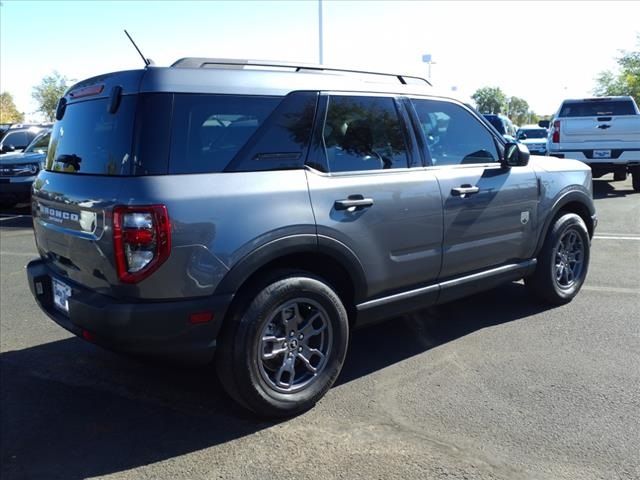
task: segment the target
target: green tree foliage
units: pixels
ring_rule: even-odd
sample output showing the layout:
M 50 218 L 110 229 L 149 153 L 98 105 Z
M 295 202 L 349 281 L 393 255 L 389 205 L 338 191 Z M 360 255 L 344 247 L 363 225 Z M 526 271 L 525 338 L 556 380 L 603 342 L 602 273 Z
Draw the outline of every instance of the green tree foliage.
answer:
M 7 92 L 0 93 L 0 123 L 18 123 L 23 122 L 24 118 L 24 114 L 18 111 L 11 94 Z
M 638 36 L 638 51 L 623 51 L 617 60 L 618 66 L 618 72 L 605 71 L 600 73 L 596 80 L 596 86 L 593 92 L 597 95 L 629 95 L 635 98 L 636 103 L 640 105 L 640 33 Z
M 518 125 L 522 125 L 531 122 L 531 113 L 529 110 L 529 106 L 527 101 L 523 99 L 518 97 L 513 96 L 508 99 L 508 109 L 507 114 L 512 121 Z
M 38 111 L 42 112 L 48 121 L 53 121 L 55 118 L 55 112 L 59 98 L 62 97 L 68 86 L 67 84 L 68 80 L 65 76 L 60 75 L 56 70 L 51 75 L 44 77 L 39 85 L 33 87 L 32 96 L 39 106 Z
M 484 87 L 477 90 L 471 97 L 476 104 L 476 108 L 482 113 L 491 113 L 495 114 L 503 112 L 507 99 L 507 98 L 503 91 L 498 87 Z

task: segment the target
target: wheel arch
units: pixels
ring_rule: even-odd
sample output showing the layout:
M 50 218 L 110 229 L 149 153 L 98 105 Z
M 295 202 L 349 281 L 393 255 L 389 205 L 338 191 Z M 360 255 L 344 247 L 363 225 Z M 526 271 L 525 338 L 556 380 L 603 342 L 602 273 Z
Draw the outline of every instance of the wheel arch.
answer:
M 270 272 L 278 270 L 303 270 L 327 280 L 341 298 L 352 322 L 355 317 L 355 305 L 366 297 L 367 286 L 363 268 L 355 253 L 342 243 L 329 237 L 310 235 L 294 235 L 272 241 L 256 249 L 237 262 L 225 276 L 216 289 L 216 294 L 234 294 L 236 298 L 240 298 L 242 292 L 259 282 Z
M 587 228 L 590 238 L 593 236 L 595 228 L 594 218 L 595 212 L 595 208 L 592 200 L 589 195 L 581 191 L 574 190 L 564 194 L 554 203 L 550 213 L 545 220 L 544 225 L 540 233 L 536 247 L 535 253 L 536 257 L 541 250 L 549 230 L 552 226 L 557 218 L 564 213 L 574 213 L 581 217 Z

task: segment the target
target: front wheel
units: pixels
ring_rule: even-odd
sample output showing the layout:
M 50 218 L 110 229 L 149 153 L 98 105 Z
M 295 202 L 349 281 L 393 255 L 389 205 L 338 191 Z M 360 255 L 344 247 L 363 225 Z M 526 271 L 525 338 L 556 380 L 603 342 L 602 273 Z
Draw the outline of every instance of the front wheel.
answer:
M 524 280 L 527 286 L 540 300 L 553 305 L 559 305 L 567 303 L 575 297 L 581 288 L 586 278 L 590 256 L 590 239 L 585 223 L 577 214 L 567 213 L 560 216 L 550 228 L 542 248 L 537 258 L 537 265 L 534 274 Z
M 346 311 L 339 297 L 331 287 L 322 280 L 306 273 L 289 273 L 275 276 L 253 290 L 246 296 L 248 305 L 230 317 L 220 340 L 220 349 L 216 358 L 218 374 L 225 389 L 236 401 L 261 416 L 278 417 L 295 415 L 311 408 L 330 388 L 340 373 L 346 353 L 348 341 L 348 321 Z

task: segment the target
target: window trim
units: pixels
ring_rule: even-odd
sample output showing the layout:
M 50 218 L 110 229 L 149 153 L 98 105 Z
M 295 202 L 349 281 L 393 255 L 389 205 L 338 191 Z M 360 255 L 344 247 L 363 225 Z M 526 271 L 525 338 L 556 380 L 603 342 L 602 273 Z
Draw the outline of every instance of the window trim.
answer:
M 319 92 L 316 112 L 308 154 L 304 164 L 307 169 L 323 176 L 377 175 L 404 172 L 420 167 L 421 159 L 417 145 L 411 132 L 411 127 L 406 123 L 409 119 L 401 100 L 403 95 L 391 93 L 353 91 L 328 91 L 324 90 Z M 391 99 L 397 114 L 403 133 L 407 150 L 407 166 L 398 168 L 374 170 L 361 170 L 338 172 L 331 172 L 328 165 L 328 158 L 326 154 L 326 146 L 324 136 L 324 128 L 328 114 L 329 100 L 331 96 L 378 97 Z M 417 167 L 409 167 L 415 162 Z M 316 167 L 322 167 L 321 171 Z

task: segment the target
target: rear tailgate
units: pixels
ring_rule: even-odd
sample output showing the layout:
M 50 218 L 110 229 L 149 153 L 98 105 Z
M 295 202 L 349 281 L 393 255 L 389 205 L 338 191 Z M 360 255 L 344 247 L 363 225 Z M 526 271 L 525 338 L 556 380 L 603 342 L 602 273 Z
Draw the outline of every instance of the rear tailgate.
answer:
M 583 100 L 567 100 L 563 102 L 557 117 L 560 122 L 560 143 L 572 144 L 589 143 L 586 148 L 602 147 L 607 148 L 623 148 L 619 144 L 623 142 L 640 143 L 640 112 L 631 97 L 597 97 Z
M 587 117 L 565 118 L 561 119 L 562 142 L 572 143 L 583 142 L 593 142 L 597 143 L 612 142 L 640 142 L 640 115 L 624 116 Z
M 118 186 L 115 178 L 42 172 L 34 184 L 32 199 L 32 208 L 35 238 L 38 250 L 41 256 L 58 275 L 103 294 L 112 293 L 110 286 L 118 283 L 113 254 L 113 243 L 110 226 L 111 211 L 118 193 Z

